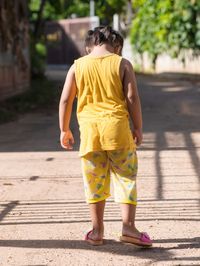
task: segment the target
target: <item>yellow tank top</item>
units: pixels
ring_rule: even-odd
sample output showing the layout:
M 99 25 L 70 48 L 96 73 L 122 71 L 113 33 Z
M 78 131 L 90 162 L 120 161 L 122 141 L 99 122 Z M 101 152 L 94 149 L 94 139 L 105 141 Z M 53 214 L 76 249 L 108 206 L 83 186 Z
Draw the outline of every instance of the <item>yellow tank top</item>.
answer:
M 129 125 L 129 117 L 121 80 L 119 72 L 122 57 L 115 54 L 108 54 L 106 55 L 97 57 L 93 57 L 89 55 L 82 57 L 75 61 L 75 74 L 77 89 L 77 116 L 79 124 L 81 141 L 79 155 L 82 156 L 89 152 L 106 150 L 127 149 L 131 149 L 135 148 L 135 145 Z

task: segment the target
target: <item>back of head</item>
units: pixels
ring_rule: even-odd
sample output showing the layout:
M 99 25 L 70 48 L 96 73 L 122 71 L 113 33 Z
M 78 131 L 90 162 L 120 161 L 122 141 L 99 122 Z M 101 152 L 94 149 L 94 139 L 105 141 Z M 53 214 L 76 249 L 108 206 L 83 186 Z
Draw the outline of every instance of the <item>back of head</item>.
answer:
M 112 37 L 112 45 L 114 49 L 114 52 L 119 55 L 121 56 L 124 43 L 124 39 L 123 38 L 118 31 L 113 30 Z
M 90 47 L 94 45 L 94 31 L 93 30 L 89 30 L 86 35 L 85 40 L 85 46 Z
M 84 44 L 86 53 L 89 54 L 91 52 L 92 48 L 94 45 L 94 32 L 93 30 L 89 30 L 87 33 L 87 35 L 86 35 Z
M 112 27 L 108 26 L 99 26 L 101 27 L 97 27 L 93 30 L 88 30 L 85 40 L 86 53 L 87 52 L 89 53 L 92 47 L 95 46 L 106 44 L 107 44 L 113 47 L 115 51 L 115 53 L 121 55 L 121 51 L 123 47 L 123 38 L 120 34 L 120 33 L 112 29 Z
M 113 29 L 112 36 L 112 44 L 114 48 L 118 47 L 120 47 L 118 46 L 123 47 L 124 42 L 123 38 L 120 34 L 120 33 L 114 30 Z
M 112 28 L 109 26 L 102 27 L 102 26 L 100 27 L 96 27 L 94 30 L 94 45 L 98 45 L 107 44 L 112 45 Z
M 117 31 L 112 29 L 112 27 L 108 26 L 101 26 L 94 29 L 99 32 L 101 33 L 97 33 L 97 35 L 103 33 L 104 37 L 102 36 L 102 39 L 104 38 L 104 42 L 109 44 L 114 48 L 122 47 L 121 48 L 122 50 L 124 42 L 122 35 Z M 103 44 L 103 40 L 102 41 Z M 98 41 L 97 42 L 98 44 Z

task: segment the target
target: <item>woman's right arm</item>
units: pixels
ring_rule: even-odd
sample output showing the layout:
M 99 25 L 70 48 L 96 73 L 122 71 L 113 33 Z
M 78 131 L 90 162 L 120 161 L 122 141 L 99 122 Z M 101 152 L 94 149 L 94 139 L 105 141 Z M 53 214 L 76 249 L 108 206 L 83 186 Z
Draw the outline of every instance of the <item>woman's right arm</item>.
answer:
M 74 139 L 72 133 L 70 129 L 70 122 L 73 104 L 74 99 L 76 95 L 76 90 L 75 73 L 75 69 L 74 65 L 72 65 L 67 74 L 65 82 L 60 100 L 59 107 L 59 120 L 61 135 L 60 133 L 60 138 L 61 146 L 66 149 L 72 149 L 72 144 L 74 144 Z

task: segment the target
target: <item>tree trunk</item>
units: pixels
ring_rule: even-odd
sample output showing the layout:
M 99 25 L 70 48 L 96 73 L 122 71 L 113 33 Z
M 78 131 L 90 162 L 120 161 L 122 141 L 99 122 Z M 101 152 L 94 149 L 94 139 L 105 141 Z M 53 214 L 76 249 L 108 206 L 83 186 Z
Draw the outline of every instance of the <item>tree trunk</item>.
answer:
M 35 43 L 36 43 L 38 39 L 41 32 L 42 17 L 44 9 L 46 2 L 46 0 L 41 0 L 40 4 L 40 8 L 39 8 L 37 20 L 35 24 L 35 27 L 33 35 Z

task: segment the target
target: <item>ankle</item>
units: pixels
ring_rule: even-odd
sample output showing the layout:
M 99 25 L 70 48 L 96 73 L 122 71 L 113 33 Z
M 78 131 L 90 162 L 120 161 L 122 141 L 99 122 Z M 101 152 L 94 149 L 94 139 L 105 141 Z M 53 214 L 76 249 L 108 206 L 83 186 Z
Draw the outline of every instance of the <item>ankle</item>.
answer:
M 101 226 L 93 226 L 93 233 L 99 235 L 103 235 L 104 231 L 104 226 L 103 225 Z
M 128 224 L 123 224 L 122 229 L 122 233 L 130 232 L 130 231 L 134 232 L 138 231 L 135 225 L 136 224 L 132 224 L 130 223 Z
M 122 227 L 122 228 L 127 229 L 136 229 L 135 223 L 133 222 L 123 222 Z

